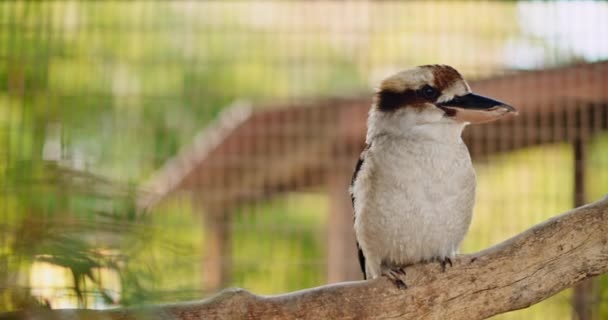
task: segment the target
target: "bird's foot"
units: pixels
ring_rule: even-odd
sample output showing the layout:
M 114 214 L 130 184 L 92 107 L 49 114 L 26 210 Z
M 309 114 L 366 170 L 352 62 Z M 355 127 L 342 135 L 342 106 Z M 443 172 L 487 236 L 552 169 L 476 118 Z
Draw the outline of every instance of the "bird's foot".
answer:
M 399 289 L 403 289 L 407 288 L 407 286 L 403 278 L 406 274 L 404 268 L 389 268 L 384 271 L 383 274 L 385 276 L 395 284 Z
M 446 265 L 450 264 L 448 265 L 451 267 L 453 266 L 452 261 L 450 257 L 442 257 L 437 259 L 440 263 L 442 270 L 442 272 L 445 272 L 446 270 Z

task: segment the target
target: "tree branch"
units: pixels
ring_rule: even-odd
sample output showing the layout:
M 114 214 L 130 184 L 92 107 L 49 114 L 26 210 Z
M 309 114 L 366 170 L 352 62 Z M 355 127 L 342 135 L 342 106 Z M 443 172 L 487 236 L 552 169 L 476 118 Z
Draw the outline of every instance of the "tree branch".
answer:
M 4 314 L 0 319 L 61 319 L 78 317 L 89 319 L 212 319 L 216 318 L 237 319 L 247 318 L 264 319 L 340 319 L 363 318 L 428 319 L 482 319 L 504 312 L 524 308 L 541 301 L 587 278 L 608 272 L 608 196 L 598 202 L 578 208 L 553 218 L 493 247 L 474 254 L 460 256 L 454 259 L 454 266 L 442 273 L 438 263 L 419 264 L 407 268 L 405 280 L 409 287 L 403 290 L 397 288 L 385 278 L 368 281 L 348 282 L 314 288 L 276 296 L 258 296 L 241 289 L 228 289 L 209 299 L 198 302 L 170 304 L 139 309 L 122 309 L 107 311 L 78 310 L 26 311 Z

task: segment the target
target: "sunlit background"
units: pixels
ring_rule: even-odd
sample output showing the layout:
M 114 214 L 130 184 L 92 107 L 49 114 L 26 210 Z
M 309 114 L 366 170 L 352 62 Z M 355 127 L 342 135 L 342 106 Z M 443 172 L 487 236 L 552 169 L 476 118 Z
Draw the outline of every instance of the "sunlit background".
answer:
M 206 1 L 1 1 L 0 6 L 0 311 L 47 306 L 53 308 L 106 308 L 200 299 L 228 286 L 239 286 L 260 294 L 275 294 L 358 277 L 353 244 L 346 241 L 353 231 L 346 189 L 359 150 L 333 131 L 332 98 L 371 101 L 374 87 L 387 74 L 420 64 L 452 64 L 470 81 L 589 63 L 592 71 L 608 59 L 608 2 L 583 1 L 452 1 L 442 2 L 344 1 Z M 575 205 L 577 145 L 567 139 L 475 157 L 479 192 L 472 228 L 461 249 L 466 253 L 491 246 Z M 608 191 L 608 131 L 599 131 L 584 138 L 583 197 L 589 203 Z M 533 307 L 496 317 L 500 319 L 571 319 L 573 315 L 572 290 L 567 290 Z M 602 277 L 593 284 L 585 302 L 599 318 L 608 318 L 608 279 Z M 510 92 L 534 93 L 541 85 L 530 87 L 523 84 Z M 556 97 L 577 79 L 551 88 Z M 596 76 L 608 92 L 608 75 Z M 353 134 L 363 140 L 364 126 Z M 608 100 L 590 103 L 608 105 Z

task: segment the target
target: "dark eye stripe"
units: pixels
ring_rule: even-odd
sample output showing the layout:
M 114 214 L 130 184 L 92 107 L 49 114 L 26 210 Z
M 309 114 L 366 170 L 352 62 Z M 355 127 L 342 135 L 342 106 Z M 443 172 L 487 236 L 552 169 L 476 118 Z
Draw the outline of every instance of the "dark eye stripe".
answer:
M 412 90 L 407 90 L 400 92 L 391 91 L 387 90 L 381 90 L 377 95 L 377 106 L 379 110 L 387 112 L 393 111 L 397 109 L 406 105 L 410 105 L 423 102 L 420 98 L 416 91 Z
M 414 106 L 429 102 L 434 103 L 440 95 L 440 91 L 430 85 L 426 85 L 419 89 L 415 90 L 406 90 L 399 92 L 388 90 L 383 90 L 377 93 L 376 98 L 376 104 L 379 110 L 387 112 L 393 111 L 406 106 Z

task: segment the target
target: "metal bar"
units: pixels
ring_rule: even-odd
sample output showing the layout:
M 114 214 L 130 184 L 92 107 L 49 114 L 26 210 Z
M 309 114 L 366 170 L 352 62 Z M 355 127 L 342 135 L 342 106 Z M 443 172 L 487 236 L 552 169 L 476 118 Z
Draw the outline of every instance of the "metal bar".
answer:
M 595 301 L 597 296 L 597 284 L 594 278 L 582 282 L 574 287 L 572 301 L 573 311 L 572 318 L 580 320 L 598 320 L 599 316 Z M 574 206 L 577 207 L 584 205 L 586 202 L 586 180 L 585 171 L 587 159 L 587 150 L 585 138 L 581 133 L 579 128 L 578 133 L 574 139 L 573 143 L 574 163 Z

